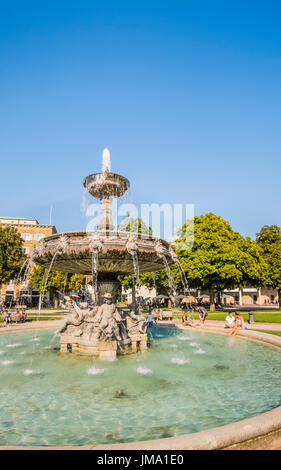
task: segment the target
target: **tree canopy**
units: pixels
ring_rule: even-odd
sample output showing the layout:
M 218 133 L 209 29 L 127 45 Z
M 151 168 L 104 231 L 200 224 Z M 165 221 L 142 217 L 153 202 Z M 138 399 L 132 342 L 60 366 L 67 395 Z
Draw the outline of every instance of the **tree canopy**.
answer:
M 192 248 L 187 250 L 176 250 L 182 266 L 185 272 L 190 287 L 202 288 L 210 291 L 211 303 L 214 303 L 214 290 L 220 291 L 248 285 L 261 285 L 264 279 L 265 264 L 262 257 L 262 253 L 257 244 L 248 237 L 244 239 L 239 233 L 234 231 L 229 222 L 211 213 L 194 218 L 194 242 Z M 190 246 L 191 234 L 191 222 L 187 221 L 180 230 L 176 245 L 182 246 L 184 241 Z
M 271 287 L 278 290 L 279 298 L 279 304 L 281 301 L 281 228 L 276 225 L 269 226 L 265 225 L 260 231 L 257 235 L 257 243 L 262 250 L 263 256 L 265 261 L 267 265 L 266 278 L 266 284 Z
M 141 218 L 134 218 L 130 216 L 127 216 L 118 226 L 118 231 L 138 233 L 140 233 L 148 235 L 152 235 L 152 231 L 151 227 L 147 227 L 145 223 L 143 222 Z
M 50 292 L 56 299 L 59 292 L 68 292 L 72 290 L 78 291 L 80 287 L 85 285 L 85 276 L 81 274 L 68 274 L 58 271 L 51 271 L 49 274 L 46 286 L 46 292 Z M 45 280 L 45 268 L 41 266 L 35 266 L 29 278 L 32 285 L 39 290 L 41 294 Z
M 210 291 L 211 303 L 214 303 L 214 297 L 215 291 L 220 292 L 224 290 L 251 285 L 259 286 L 264 284 L 267 270 L 267 265 L 262 255 L 262 249 L 249 237 L 244 238 L 237 232 L 233 230 L 229 222 L 214 214 L 210 213 L 195 218 L 194 221 L 187 221 L 178 232 L 175 249 L 186 276 L 189 286 Z M 152 273 L 144 273 L 140 275 L 140 284 L 151 288 L 156 287 L 158 291 L 169 293 L 168 278 L 165 269 Z M 126 289 L 132 287 L 133 283 L 132 276 L 121 276 L 121 282 Z M 177 285 L 181 287 L 181 276 L 177 267 L 172 267 L 171 271 Z M 140 219 L 131 222 L 131 226 L 137 227 L 139 231 L 142 226 Z
M 5 283 L 12 279 L 15 279 L 19 273 L 22 265 L 26 257 L 23 252 L 22 243 L 22 239 L 20 235 L 15 228 L 9 227 L 0 227 L 0 284 Z

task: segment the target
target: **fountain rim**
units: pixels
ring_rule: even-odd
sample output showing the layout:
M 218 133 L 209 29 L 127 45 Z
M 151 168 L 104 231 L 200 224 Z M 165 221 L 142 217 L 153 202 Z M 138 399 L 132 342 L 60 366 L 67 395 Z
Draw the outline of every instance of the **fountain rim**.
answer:
M 171 245 L 171 243 L 165 240 L 155 236 L 142 233 L 134 232 L 130 232 L 114 230 L 95 230 L 91 231 L 79 231 L 61 232 L 44 237 L 40 242 L 44 245 L 45 241 L 54 240 L 63 236 L 68 237 L 87 237 L 87 236 L 91 239 L 92 236 L 96 234 L 98 235 L 102 235 L 105 239 L 110 237 L 115 236 L 115 238 L 124 238 L 124 239 L 132 237 L 137 239 L 156 242 L 159 241 L 168 249 Z
M 0 446 L 0 450 L 10 449 L 31 450 L 42 449 L 49 450 L 57 448 L 67 450 L 75 449 L 84 450 L 156 450 L 160 449 L 169 450 L 218 450 L 223 448 L 227 448 L 236 444 L 241 444 L 253 439 L 265 437 L 269 434 L 280 429 L 281 429 L 281 405 L 269 411 L 256 415 L 254 417 L 230 423 L 230 424 L 194 433 L 180 435 L 171 437 L 145 441 L 136 441 L 128 443 L 104 444 L 93 444 L 82 446 L 8 446 Z M 238 336 L 244 340 L 256 341 L 262 343 L 281 349 L 281 338 L 267 333 L 262 333 L 249 330 L 244 330 L 238 333 Z M 4 334 L 15 333 L 24 331 L 54 329 L 54 326 L 37 326 L 33 328 L 25 328 L 22 326 L 15 331 L 0 330 L 0 334 Z M 225 331 L 216 328 L 207 326 L 203 329 L 196 331 L 203 332 L 226 335 Z M 182 330 L 187 331 L 182 325 L 176 325 L 176 327 Z
M 158 244 L 162 247 L 167 261 L 169 265 L 174 265 L 173 251 L 172 244 L 155 236 L 134 232 L 112 231 L 100 230 L 82 231 L 66 232 L 53 234 L 40 240 L 39 245 L 31 255 L 34 262 L 39 265 L 47 267 L 59 246 L 60 240 L 65 238 L 66 246 L 65 252 L 59 254 L 56 258 L 54 269 L 64 272 L 74 273 L 79 272 L 86 275 L 91 275 L 91 269 L 88 265 L 89 256 L 92 251 L 91 242 L 101 242 L 102 246 L 99 255 L 99 259 L 103 264 L 99 269 L 100 272 L 114 272 L 118 275 L 129 274 L 133 274 L 133 268 L 127 264 L 131 260 L 132 256 L 126 247 L 131 238 L 137 245 L 137 252 L 140 256 L 139 261 L 140 272 L 154 272 L 165 268 L 162 259 L 157 253 L 157 248 Z M 108 252 L 112 253 L 108 258 L 112 263 L 123 261 L 122 268 L 120 268 L 109 269 L 105 266 Z M 80 261 L 83 263 L 79 264 L 79 257 L 71 253 L 81 253 Z M 74 266 L 71 260 L 74 259 Z
M 101 175 L 109 176 L 110 177 L 114 177 L 115 179 L 119 179 L 127 183 L 127 190 L 130 186 L 130 181 L 124 176 L 117 173 L 107 171 L 105 172 L 97 172 L 87 175 L 83 180 L 83 185 L 87 190 L 87 181 L 85 181 L 89 178 Z

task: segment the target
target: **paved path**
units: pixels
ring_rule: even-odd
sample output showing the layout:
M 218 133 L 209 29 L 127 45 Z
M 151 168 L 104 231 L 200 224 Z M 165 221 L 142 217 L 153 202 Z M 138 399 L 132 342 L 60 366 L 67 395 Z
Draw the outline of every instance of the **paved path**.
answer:
M 245 323 L 246 328 L 250 330 L 254 330 L 256 329 L 263 330 L 276 331 L 280 331 L 281 333 L 281 323 L 270 323 L 260 322 L 256 322 L 252 324 Z M 220 327 L 224 328 L 224 321 L 212 320 L 206 320 L 206 325 L 210 326 L 210 327 L 214 326 L 217 327 L 222 326 Z
M 29 322 L 22 324 L 15 324 L 6 327 L 1 324 L 0 330 L 0 334 L 3 333 L 10 333 L 18 331 L 28 330 L 41 329 L 50 329 L 57 328 L 60 323 L 61 323 L 61 319 L 57 320 L 41 321 L 35 321 Z
M 281 332 L 281 323 L 270 323 L 260 322 L 256 322 L 252 324 L 245 323 L 247 329 L 250 330 L 264 330 Z M 219 328 L 223 330 L 225 329 L 226 331 L 228 330 L 224 328 L 224 321 L 214 320 L 206 320 L 205 325 L 211 328 Z M 182 323 L 180 319 L 173 319 L 173 324 L 180 324 Z M 170 320 L 165 322 L 166 321 L 158 322 L 162 324 L 169 323 L 170 323 Z M 199 320 L 195 320 L 195 323 L 200 324 Z

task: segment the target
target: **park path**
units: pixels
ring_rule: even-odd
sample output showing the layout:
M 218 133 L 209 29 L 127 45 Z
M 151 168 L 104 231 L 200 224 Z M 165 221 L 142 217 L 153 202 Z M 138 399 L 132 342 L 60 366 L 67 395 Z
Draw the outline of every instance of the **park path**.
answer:
M 43 329 L 48 329 L 57 328 L 61 321 L 63 317 L 59 319 L 40 321 L 32 320 L 32 322 L 28 322 L 23 324 L 16 325 L 16 324 L 6 327 L 1 323 L 0 329 L 0 333 L 26 330 Z M 249 330 L 263 330 L 281 332 L 281 323 L 269 323 L 258 322 L 251 324 L 246 324 L 246 328 Z M 212 328 L 224 330 L 224 322 L 215 320 L 206 320 L 205 324 L 208 328 Z M 181 319 L 174 319 L 172 322 L 173 324 L 178 325 L 182 324 Z M 170 321 L 162 321 L 161 324 L 170 324 Z

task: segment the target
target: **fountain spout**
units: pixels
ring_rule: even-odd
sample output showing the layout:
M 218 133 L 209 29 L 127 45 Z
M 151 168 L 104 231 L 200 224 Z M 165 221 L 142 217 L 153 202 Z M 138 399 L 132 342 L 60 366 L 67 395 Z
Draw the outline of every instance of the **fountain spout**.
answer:
M 111 170 L 111 166 L 110 151 L 106 148 L 105 148 L 102 155 L 102 171 L 103 173 L 110 172 Z
M 103 152 L 102 159 L 102 172 L 89 175 L 84 179 L 83 185 L 93 197 L 100 199 L 102 204 L 101 211 L 100 221 L 98 225 L 98 229 L 107 231 L 114 230 L 114 226 L 112 222 L 111 201 L 112 199 L 121 197 L 130 186 L 129 182 L 125 177 L 111 172 L 111 162 L 109 149 L 105 148 Z

